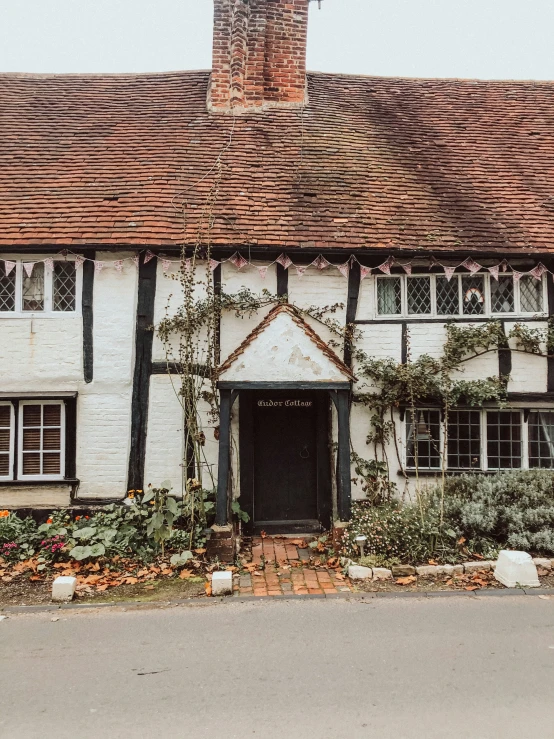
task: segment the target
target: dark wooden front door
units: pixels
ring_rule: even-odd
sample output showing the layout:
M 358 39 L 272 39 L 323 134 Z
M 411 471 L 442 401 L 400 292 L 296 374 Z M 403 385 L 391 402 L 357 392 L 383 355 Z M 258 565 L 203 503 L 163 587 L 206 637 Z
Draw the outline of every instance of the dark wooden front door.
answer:
M 250 531 L 265 530 L 269 533 L 307 532 L 320 530 L 328 524 L 330 496 L 326 483 L 328 476 L 327 432 L 328 396 L 325 392 L 285 391 L 272 391 L 242 393 L 240 398 L 241 450 L 241 505 L 251 517 Z M 251 433 L 242 428 L 243 423 L 250 427 Z

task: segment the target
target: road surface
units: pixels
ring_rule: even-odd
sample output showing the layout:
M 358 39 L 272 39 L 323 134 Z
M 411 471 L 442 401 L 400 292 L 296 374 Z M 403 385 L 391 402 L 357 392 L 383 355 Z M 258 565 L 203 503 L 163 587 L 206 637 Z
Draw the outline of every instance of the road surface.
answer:
M 112 609 L 14 615 L 0 622 L 0 738 L 5 739 L 171 738 L 255 737 L 307 739 L 407 738 L 538 739 L 554 738 L 554 597 L 463 597 L 374 599 L 366 603 L 316 600 L 211 604 L 204 606 L 128 611 Z

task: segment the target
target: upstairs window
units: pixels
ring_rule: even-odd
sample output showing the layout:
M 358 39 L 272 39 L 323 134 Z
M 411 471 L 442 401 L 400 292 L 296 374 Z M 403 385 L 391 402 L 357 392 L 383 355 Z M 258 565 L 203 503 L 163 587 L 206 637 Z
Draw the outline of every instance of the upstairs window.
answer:
M 71 260 L 42 261 L 8 260 L 0 260 L 0 314 L 23 315 L 31 313 L 48 314 L 77 312 L 79 281 L 75 262 Z
M 377 315 L 382 316 L 460 317 L 469 316 L 480 316 L 540 314 L 545 313 L 545 283 L 543 278 L 538 280 L 530 275 L 523 275 L 519 280 L 515 280 L 513 274 L 499 275 L 498 281 L 488 274 L 454 274 L 449 281 L 445 275 L 422 275 L 376 276 Z

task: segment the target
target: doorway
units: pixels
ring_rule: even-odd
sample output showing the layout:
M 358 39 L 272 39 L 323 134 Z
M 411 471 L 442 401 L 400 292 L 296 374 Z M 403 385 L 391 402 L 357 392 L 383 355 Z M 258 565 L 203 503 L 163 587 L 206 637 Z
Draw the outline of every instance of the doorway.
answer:
M 241 483 L 240 505 L 251 517 L 245 528 L 248 533 L 316 533 L 329 527 L 331 514 L 330 460 L 328 439 L 329 417 L 329 394 L 324 391 L 279 390 L 241 391 L 239 404 Z

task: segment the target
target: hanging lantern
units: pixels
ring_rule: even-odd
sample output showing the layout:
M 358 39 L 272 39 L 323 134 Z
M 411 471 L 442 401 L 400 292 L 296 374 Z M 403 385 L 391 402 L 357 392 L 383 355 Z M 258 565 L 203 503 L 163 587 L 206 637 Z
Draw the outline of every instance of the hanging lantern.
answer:
M 423 412 L 420 412 L 418 421 L 416 429 L 418 441 L 429 440 L 431 439 L 430 431 L 425 421 L 425 418 Z

